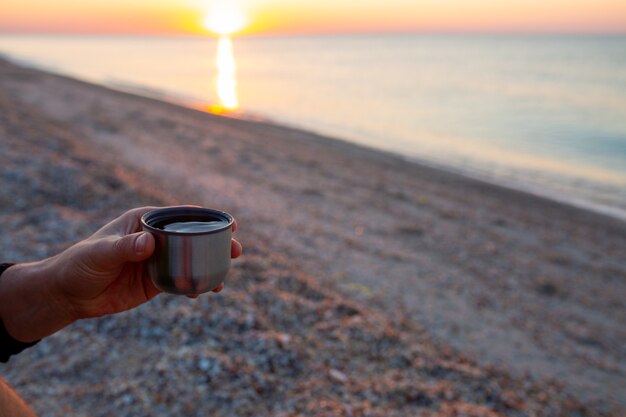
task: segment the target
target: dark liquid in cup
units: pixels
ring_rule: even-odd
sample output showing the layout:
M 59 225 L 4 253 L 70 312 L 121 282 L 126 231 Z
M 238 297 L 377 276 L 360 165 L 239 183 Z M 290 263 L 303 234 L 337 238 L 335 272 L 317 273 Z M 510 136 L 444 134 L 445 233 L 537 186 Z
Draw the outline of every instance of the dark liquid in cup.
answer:
M 214 221 L 184 221 L 174 222 L 166 224 L 162 227 L 163 230 L 173 232 L 195 233 L 202 232 L 206 232 L 222 228 L 229 223 L 222 220 L 216 220 Z

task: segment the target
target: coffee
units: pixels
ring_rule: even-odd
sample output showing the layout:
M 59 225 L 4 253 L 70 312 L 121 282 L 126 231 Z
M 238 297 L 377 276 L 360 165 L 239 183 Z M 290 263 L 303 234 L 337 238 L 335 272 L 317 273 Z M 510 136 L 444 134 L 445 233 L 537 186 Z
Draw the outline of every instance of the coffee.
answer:
M 194 233 L 203 232 L 207 232 L 221 228 L 229 223 L 225 221 L 218 220 L 216 221 L 187 221 L 170 223 L 163 226 L 162 230 L 173 232 Z

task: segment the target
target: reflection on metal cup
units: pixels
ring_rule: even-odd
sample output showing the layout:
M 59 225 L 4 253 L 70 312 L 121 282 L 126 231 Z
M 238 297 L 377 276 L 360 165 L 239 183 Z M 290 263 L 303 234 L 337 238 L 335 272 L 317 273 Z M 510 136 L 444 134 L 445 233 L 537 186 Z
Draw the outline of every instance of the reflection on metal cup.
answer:
M 141 221 L 143 230 L 152 233 L 155 239 L 155 252 L 146 262 L 148 274 L 157 288 L 168 293 L 187 295 L 201 294 L 212 290 L 225 281 L 231 262 L 231 245 L 233 218 L 230 214 L 217 210 L 193 207 L 169 207 L 151 211 L 143 215 Z M 211 224 L 208 230 L 194 231 L 165 230 L 166 225 L 190 222 Z

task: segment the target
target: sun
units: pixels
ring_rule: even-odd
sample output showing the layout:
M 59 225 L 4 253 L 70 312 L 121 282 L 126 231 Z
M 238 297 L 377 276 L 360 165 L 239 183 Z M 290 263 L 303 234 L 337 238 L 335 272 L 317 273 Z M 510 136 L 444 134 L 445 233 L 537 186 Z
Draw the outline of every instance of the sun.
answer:
M 222 0 L 215 0 L 209 13 L 204 20 L 203 24 L 205 28 L 211 31 L 224 36 L 232 34 L 239 31 L 244 28 L 246 24 L 246 20 L 234 1 Z

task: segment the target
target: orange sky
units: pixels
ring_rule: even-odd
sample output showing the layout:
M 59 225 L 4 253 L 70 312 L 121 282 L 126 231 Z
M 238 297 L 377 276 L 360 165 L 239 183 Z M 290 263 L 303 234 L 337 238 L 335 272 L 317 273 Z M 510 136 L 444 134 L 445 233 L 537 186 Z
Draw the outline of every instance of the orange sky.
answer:
M 235 2 L 248 23 L 242 33 L 251 34 L 345 33 L 355 32 L 503 32 L 626 33 L 626 0 L 384 0 L 240 0 Z M 0 13 L 0 32 L 106 33 L 169 33 L 190 34 L 207 33 L 202 22 L 211 11 L 211 0 L 1 0 Z

